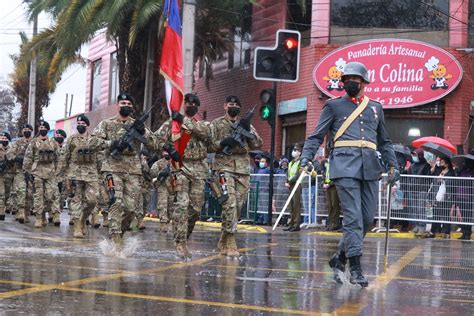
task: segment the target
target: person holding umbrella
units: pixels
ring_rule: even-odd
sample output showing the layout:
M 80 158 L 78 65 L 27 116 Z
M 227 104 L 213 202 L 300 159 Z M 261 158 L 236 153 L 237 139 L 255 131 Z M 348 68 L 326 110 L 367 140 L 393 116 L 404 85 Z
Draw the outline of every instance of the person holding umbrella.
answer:
M 444 219 L 448 219 L 454 196 L 454 189 L 452 184 L 452 180 L 444 178 L 455 176 L 451 159 L 452 159 L 452 155 L 450 151 L 443 146 L 428 142 L 421 147 L 437 156 L 436 164 L 432 166 L 430 171 L 432 176 L 436 176 L 431 185 L 430 197 L 433 201 L 433 219 L 440 221 Z M 431 232 L 425 237 L 430 238 L 434 238 L 436 233 L 443 233 L 444 238 L 449 239 L 451 226 L 450 224 L 444 224 L 437 222 L 433 222 L 432 225 Z
M 463 181 L 463 185 L 457 186 L 456 195 L 456 200 L 455 200 L 463 218 L 466 222 L 473 218 L 474 212 L 474 181 Z M 456 173 L 458 177 L 469 178 L 474 177 L 474 149 L 471 154 L 467 155 L 455 156 L 452 161 L 457 164 L 458 168 Z M 464 224 L 466 225 L 461 225 L 461 229 L 462 233 L 460 240 L 470 240 L 472 232 L 472 225 Z

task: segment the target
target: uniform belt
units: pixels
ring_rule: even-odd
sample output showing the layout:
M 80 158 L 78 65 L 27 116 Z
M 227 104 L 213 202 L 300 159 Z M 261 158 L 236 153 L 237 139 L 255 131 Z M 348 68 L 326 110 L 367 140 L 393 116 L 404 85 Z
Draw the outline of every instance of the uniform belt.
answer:
M 369 141 L 363 140 L 342 140 L 334 142 L 334 146 L 335 148 L 338 147 L 350 147 L 369 148 L 375 150 L 377 149 L 377 145 L 374 143 Z

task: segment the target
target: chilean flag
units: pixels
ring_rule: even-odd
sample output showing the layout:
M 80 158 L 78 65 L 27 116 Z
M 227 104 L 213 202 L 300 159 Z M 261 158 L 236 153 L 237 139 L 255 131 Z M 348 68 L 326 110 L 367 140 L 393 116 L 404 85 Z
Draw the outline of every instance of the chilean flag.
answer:
M 160 73 L 165 77 L 165 81 L 167 104 L 170 115 L 172 111 L 180 112 L 183 105 L 184 97 L 183 91 L 184 87 L 183 62 L 182 45 L 182 29 L 177 0 L 165 0 L 163 12 L 166 20 L 165 25 L 165 32 L 163 41 L 162 52 L 160 63 Z M 180 137 L 181 124 L 173 120 L 172 123 L 172 140 L 176 142 Z M 175 143 L 176 149 L 180 152 L 179 144 Z

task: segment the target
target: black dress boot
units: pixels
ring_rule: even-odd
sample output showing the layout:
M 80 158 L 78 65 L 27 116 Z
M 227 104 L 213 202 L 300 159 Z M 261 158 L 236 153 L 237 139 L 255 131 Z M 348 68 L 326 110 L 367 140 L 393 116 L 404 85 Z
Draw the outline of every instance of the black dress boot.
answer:
M 345 271 L 345 266 L 347 262 L 347 259 L 345 255 L 345 252 L 341 251 L 338 251 L 333 255 L 329 261 L 329 266 L 333 269 L 334 273 L 334 280 L 338 283 L 342 284 L 343 283 L 340 277 L 340 273 L 344 273 Z
M 350 275 L 351 273 L 350 279 L 350 283 L 353 284 L 357 284 L 363 287 L 367 287 L 368 285 L 368 281 L 362 274 L 362 270 L 360 262 L 360 256 L 349 257 L 350 269 Z

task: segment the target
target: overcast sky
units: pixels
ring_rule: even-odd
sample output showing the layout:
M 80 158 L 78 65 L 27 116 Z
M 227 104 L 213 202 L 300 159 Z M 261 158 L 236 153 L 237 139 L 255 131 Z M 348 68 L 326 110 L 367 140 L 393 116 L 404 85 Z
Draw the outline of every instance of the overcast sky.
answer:
M 21 42 L 19 34 L 20 31 L 25 31 L 28 36 L 32 37 L 32 23 L 28 23 L 26 10 L 27 6 L 22 0 L 0 0 L 0 81 L 9 80 L 9 74 L 13 72 L 13 64 L 9 56 L 11 54 L 17 54 L 19 51 L 19 46 Z M 74 65 L 69 68 L 63 76 L 55 92 L 51 97 L 50 106 L 43 111 L 44 117 L 50 124 L 53 127 L 56 120 L 64 117 L 64 107 L 66 94 L 72 95 L 74 95 L 72 111 L 72 114 L 82 113 L 84 111 L 85 97 L 86 73 L 86 68 L 78 65 Z M 51 25 L 51 18 L 46 15 L 39 16 L 38 27 L 39 31 Z M 81 50 L 82 57 L 87 57 L 87 46 Z

